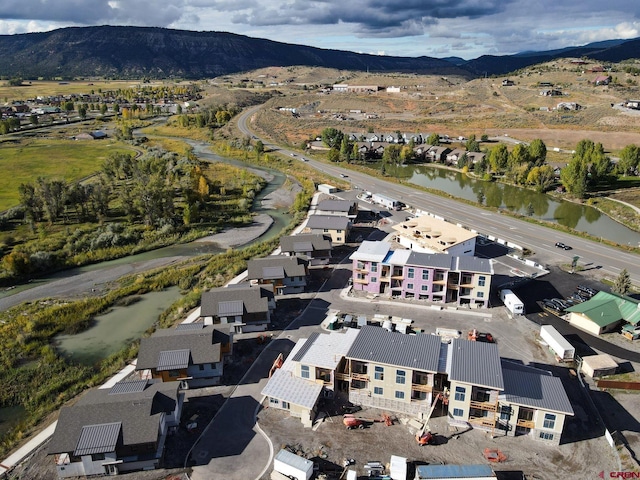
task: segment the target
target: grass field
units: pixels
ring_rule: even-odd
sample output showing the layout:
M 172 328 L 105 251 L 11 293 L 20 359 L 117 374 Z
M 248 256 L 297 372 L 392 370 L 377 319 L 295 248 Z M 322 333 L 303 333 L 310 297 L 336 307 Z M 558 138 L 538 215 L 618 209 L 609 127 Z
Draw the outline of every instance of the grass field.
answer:
M 132 148 L 110 141 L 85 141 L 38 139 L 24 139 L 16 141 L 9 141 L 0 143 L 0 164 L 3 172 L 0 176 L 0 211 L 15 206 L 19 204 L 18 188 L 20 184 L 34 181 L 39 176 L 47 178 L 60 178 L 70 181 L 78 180 L 99 170 L 103 161 L 112 152 L 132 152 Z
M 76 81 L 68 82 L 46 81 L 25 81 L 23 85 L 16 87 L 8 86 L 6 82 L 0 83 L 0 100 L 7 102 L 18 101 L 22 101 L 39 96 L 64 95 L 75 94 L 88 94 L 93 90 L 97 93 L 101 88 L 103 91 L 134 88 L 142 84 L 142 82 L 133 80 L 123 81 L 95 80 L 97 81 Z M 151 85 L 162 84 L 160 82 L 145 85 Z

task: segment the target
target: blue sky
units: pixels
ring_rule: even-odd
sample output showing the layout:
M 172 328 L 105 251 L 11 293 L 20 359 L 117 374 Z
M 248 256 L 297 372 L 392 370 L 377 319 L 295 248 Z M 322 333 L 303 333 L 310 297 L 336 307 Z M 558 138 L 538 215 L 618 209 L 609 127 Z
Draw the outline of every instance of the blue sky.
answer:
M 224 31 L 289 43 L 383 55 L 475 58 L 485 54 L 502 55 L 531 50 L 546 50 L 610 39 L 640 37 L 640 2 L 635 0 L 322 0 L 1 0 L 0 5 L 0 35 L 45 31 L 68 26 L 113 25 L 155 26 L 198 31 Z

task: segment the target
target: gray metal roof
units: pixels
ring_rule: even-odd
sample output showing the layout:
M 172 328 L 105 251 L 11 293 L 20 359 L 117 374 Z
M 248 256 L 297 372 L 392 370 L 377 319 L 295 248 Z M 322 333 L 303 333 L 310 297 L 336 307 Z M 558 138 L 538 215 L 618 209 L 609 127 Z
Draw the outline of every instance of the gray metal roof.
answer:
M 264 266 L 262 269 L 262 279 L 281 279 L 285 277 L 284 270 L 283 266 Z
M 317 210 L 330 211 L 349 212 L 354 206 L 354 202 L 346 200 L 335 200 L 328 199 L 318 202 L 317 206 Z
M 336 368 L 355 340 L 360 332 L 356 329 L 348 328 L 344 330 L 321 334 L 317 332 L 312 333 L 300 350 L 298 350 L 292 360 L 300 363 L 306 365 L 333 370 Z
M 396 332 L 389 332 L 385 329 L 373 326 L 363 326 L 346 356 L 353 359 L 397 366 L 402 366 L 416 370 L 438 373 L 438 368 L 441 345 L 441 339 L 437 336 L 424 334 L 416 335 L 408 335 Z
M 307 220 L 306 227 L 313 229 L 321 229 L 334 230 L 338 229 L 345 230 L 349 227 L 350 223 L 349 218 L 340 216 L 332 215 L 310 215 Z
M 502 367 L 504 382 L 504 393 L 499 397 L 509 403 L 567 414 L 567 415 L 575 415 L 560 378 L 554 376 L 549 372 L 532 367 L 519 364 L 502 359 Z
M 222 301 L 218 303 L 218 316 L 222 317 L 235 316 L 239 316 L 243 315 L 244 311 L 244 302 L 241 300 L 231 300 L 229 301 Z
M 406 265 L 411 265 L 445 269 L 453 269 L 452 263 L 456 257 L 448 254 L 436 253 L 431 254 L 412 251 L 407 260 Z
M 114 452 L 116 448 L 122 425 L 121 421 L 104 424 L 83 426 L 81 431 L 76 448 L 74 451 L 74 455 L 78 456 L 102 453 Z
M 109 391 L 109 395 L 120 394 L 139 393 L 144 391 L 147 386 L 147 380 L 136 380 L 132 381 L 125 381 L 117 382 Z
M 175 328 L 175 329 L 180 331 L 195 330 L 201 330 L 205 327 L 204 323 L 193 322 L 191 323 L 184 323 L 178 324 Z
M 453 339 L 450 349 L 450 361 L 448 367 L 449 380 L 500 390 L 504 390 L 504 384 L 499 354 L 496 344 L 477 342 L 460 339 Z
M 157 367 L 157 371 L 162 371 L 187 368 L 189 366 L 190 354 L 190 349 L 181 349 L 179 350 L 161 351 L 158 356 Z
M 457 259 L 457 265 L 455 270 L 460 271 L 473 272 L 480 273 L 493 274 L 493 267 L 492 263 L 490 259 L 481 258 L 473 256 L 458 256 Z
M 157 368 L 161 352 L 180 350 L 189 350 L 192 364 L 218 363 L 221 359 L 220 337 L 222 333 L 218 332 L 214 326 L 208 325 L 201 329 L 195 330 L 159 329 L 150 337 L 141 338 L 136 369 L 140 370 Z
M 292 358 L 292 362 L 293 361 L 299 362 L 304 356 L 312 346 L 314 342 L 320 334 L 319 332 L 313 332 L 304 343 L 300 349 L 296 353 Z
M 287 450 L 281 449 L 275 457 L 275 459 L 284 463 L 300 471 L 307 472 L 314 466 L 312 461 L 299 456 Z
M 201 305 L 201 316 L 205 317 L 210 316 L 214 317 L 220 315 L 220 309 L 219 305 L 224 302 L 241 301 L 245 312 L 250 314 L 257 313 L 264 313 L 266 315 L 269 309 L 269 300 L 274 299 L 273 286 L 269 285 L 252 286 L 248 283 L 243 283 L 237 285 L 225 287 L 215 288 L 202 294 Z
M 281 250 L 284 252 L 306 252 L 316 250 L 331 250 L 332 247 L 331 242 L 331 237 L 327 234 L 315 233 L 317 234 L 302 234 L 286 236 L 281 237 L 280 242 Z M 311 248 L 302 250 L 301 249 L 311 244 Z

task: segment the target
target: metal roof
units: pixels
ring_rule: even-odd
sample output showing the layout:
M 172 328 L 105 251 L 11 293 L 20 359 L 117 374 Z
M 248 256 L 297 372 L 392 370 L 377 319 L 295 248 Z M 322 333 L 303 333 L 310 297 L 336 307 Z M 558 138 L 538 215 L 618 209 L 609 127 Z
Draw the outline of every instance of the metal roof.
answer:
M 190 349 L 180 349 L 182 350 L 162 351 L 159 353 L 158 360 L 157 371 L 163 371 L 177 369 L 187 368 L 189 365 L 190 353 Z
M 416 478 L 422 480 L 436 479 L 440 480 L 449 479 L 461 479 L 494 478 L 497 476 L 490 466 L 481 464 L 479 465 L 420 465 L 416 466 Z
M 135 380 L 133 381 L 127 381 L 117 382 L 109 391 L 109 395 L 117 394 L 121 394 L 136 393 L 143 392 L 147 386 L 147 380 Z
M 459 271 L 463 271 L 480 273 L 493 274 L 493 266 L 491 260 L 477 257 L 473 256 L 457 256 L 457 264 L 455 270 Z
M 423 253 L 412 251 L 407 260 L 406 264 L 409 265 L 421 266 L 445 269 L 453 269 L 453 262 L 456 257 L 449 254 L 441 253 Z
M 318 332 L 313 332 L 292 357 L 291 356 L 292 361 L 299 362 L 304 356 L 311 347 L 316 338 L 321 334 Z
M 222 301 L 218 303 L 218 316 L 222 317 L 233 316 L 239 316 L 243 315 L 244 311 L 244 302 L 241 300 L 231 300 L 229 301 Z
M 290 371 L 281 369 L 277 369 L 262 391 L 262 395 L 273 398 L 309 409 L 314 407 L 322 391 L 323 386 L 314 382 L 297 377 Z
M 499 354 L 496 344 L 477 342 L 460 339 L 453 339 L 450 349 L 450 361 L 448 367 L 449 380 L 500 390 L 504 390 L 504 384 Z
M 77 445 L 74 451 L 74 456 L 90 455 L 90 454 L 114 452 L 117 444 L 121 429 L 122 422 L 114 422 L 112 423 L 83 426 Z
M 205 327 L 204 323 L 193 322 L 191 323 L 184 323 L 178 324 L 175 328 L 175 330 L 182 331 L 188 331 L 201 330 Z
M 351 347 L 346 355 L 348 358 L 396 366 L 401 366 L 417 370 L 437 373 L 441 346 L 441 339 L 437 336 L 424 334 L 414 335 L 408 335 L 396 332 L 389 332 L 385 329 L 373 326 L 364 326 L 359 332 Z
M 281 279 L 285 278 L 284 268 L 281 266 L 264 266 L 262 269 L 262 279 Z
M 298 242 L 294 242 L 293 245 L 293 251 L 298 252 L 309 252 L 313 250 L 313 245 L 311 241 L 300 241 Z
M 504 381 L 504 393 L 499 397 L 509 403 L 545 410 L 562 413 L 569 415 L 575 415 L 560 378 L 554 376 L 549 372 L 532 367 L 519 364 L 503 359 L 501 363 Z
M 574 305 L 567 309 L 568 312 L 580 313 L 584 315 L 599 326 L 603 327 L 618 321 L 623 320 L 635 325 L 640 321 L 640 302 L 630 297 L 599 291 L 594 297 L 587 301 Z
M 249 314 L 256 313 L 262 313 L 266 316 L 269 309 L 269 301 L 274 298 L 273 289 L 272 285 L 251 286 L 248 282 L 237 285 L 215 288 L 202 294 L 201 305 L 201 316 L 216 316 L 220 315 L 220 303 L 224 302 L 241 301 L 245 312 Z
M 343 331 L 336 331 L 326 334 L 320 334 L 316 331 L 310 335 L 305 344 L 295 355 L 292 360 L 306 365 L 333 370 L 336 368 L 359 334 L 359 330 L 350 328 Z
M 318 202 L 317 206 L 317 210 L 326 211 L 332 211 L 349 212 L 352 208 L 355 203 L 347 200 L 334 200 L 329 199 Z
M 307 472 L 314 467 L 312 461 L 299 456 L 287 450 L 281 449 L 275 457 L 275 459 L 284 463 L 300 471 Z
M 302 234 L 286 236 L 281 237 L 280 242 L 281 250 L 284 252 L 300 252 L 303 244 L 310 244 L 311 248 L 303 251 L 324 250 L 331 250 L 331 238 L 328 234 L 312 233 L 307 234 Z
M 322 229 L 335 230 L 340 229 L 344 230 L 348 228 L 350 222 L 349 218 L 335 215 L 310 215 L 307 220 L 306 227 L 313 229 Z
M 348 257 L 352 260 L 382 262 L 391 248 L 391 244 L 383 241 L 370 241 L 366 240 L 361 243 L 358 249 Z

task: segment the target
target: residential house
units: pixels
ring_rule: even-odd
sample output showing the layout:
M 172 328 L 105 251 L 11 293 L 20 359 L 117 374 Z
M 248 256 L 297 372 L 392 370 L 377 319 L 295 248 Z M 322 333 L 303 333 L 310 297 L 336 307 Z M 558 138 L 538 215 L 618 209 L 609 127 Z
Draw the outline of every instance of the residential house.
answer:
M 640 301 L 630 297 L 602 291 L 600 291 L 589 300 L 572 306 L 567 309 L 569 316 L 569 323 L 594 335 L 597 335 L 615 330 L 622 324 L 626 322 L 633 325 L 637 325 L 640 321 Z
M 252 285 L 248 283 L 241 283 L 213 289 L 203 293 L 201 303 L 201 311 L 200 315 L 203 319 L 205 324 L 229 324 L 235 333 L 243 333 L 267 330 L 270 324 L 272 314 L 276 307 L 276 302 L 272 285 Z
M 599 75 L 597 76 L 596 76 L 593 82 L 595 86 L 602 85 L 607 85 L 611 82 L 612 78 L 610 75 Z
M 164 382 L 178 382 L 185 388 L 192 388 L 219 384 L 223 373 L 224 357 L 231 353 L 233 341 L 229 326 L 225 325 L 220 326 L 208 325 L 201 323 L 179 324 L 176 328 L 156 330 L 150 337 L 141 338 L 136 369 L 144 377 L 158 379 Z
M 431 162 L 444 163 L 448 154 L 451 153 L 451 149 L 447 147 L 439 146 L 433 146 L 425 152 L 425 158 Z
M 311 426 L 317 409 L 317 403 L 327 389 L 332 388 L 345 394 L 353 404 L 411 415 L 427 420 L 437 402 L 442 402 L 441 411 L 446 411 L 449 423 L 491 432 L 494 436 L 507 435 L 528 435 L 535 439 L 555 445 L 559 444 L 566 417 L 574 414 L 561 381 L 547 372 L 501 359 L 496 345 L 459 339 L 444 341 L 443 337 L 425 334 L 409 335 L 373 326 L 363 326 L 352 339 L 349 330 L 320 335 L 299 342 L 285 363 L 286 370 L 274 374 L 262 392 L 269 400 L 270 405 L 290 411 L 301 418 L 306 426 Z M 317 344 L 319 348 L 312 354 L 306 354 Z M 345 355 L 340 355 L 349 346 Z
M 514 86 L 515 84 L 515 82 L 509 79 L 504 79 L 502 82 L 502 86 Z
M 328 199 L 326 200 L 321 200 L 317 205 L 314 214 L 319 215 L 326 215 L 347 217 L 352 220 L 356 218 L 358 213 L 358 203 L 347 200 L 333 199 Z
M 347 241 L 351 226 L 351 222 L 349 218 L 330 215 L 310 215 L 302 232 L 303 233 L 328 234 L 331 238 L 332 245 L 344 245 Z
M 458 257 L 441 253 L 431 254 L 415 252 L 407 249 L 391 250 L 391 244 L 386 242 L 363 241 L 360 248 L 349 257 L 353 262 L 353 273 L 352 282 L 354 290 L 393 297 L 417 299 L 433 302 L 453 303 L 478 307 L 488 307 L 493 272 L 493 266 L 490 260 L 471 256 Z
M 628 100 L 624 102 L 623 101 L 623 106 L 630 109 L 634 109 L 636 110 L 640 109 L 640 100 Z
M 327 234 L 300 234 L 298 235 L 284 236 L 280 238 L 280 247 L 282 254 L 290 256 L 300 256 L 308 260 L 310 265 L 323 265 L 328 264 L 331 258 L 332 245 L 331 240 L 331 236 Z
M 557 104 L 556 108 L 557 110 L 574 111 L 580 110 L 582 107 L 578 103 L 574 102 L 561 102 Z
M 307 284 L 308 270 L 308 261 L 298 257 L 290 257 L 278 255 L 255 259 L 248 261 L 247 266 L 248 278 L 251 282 L 261 285 L 269 284 L 273 286 L 276 295 L 299 293 L 303 293 Z
M 113 475 L 130 471 L 155 469 L 160 467 L 168 431 L 179 424 L 184 394 L 180 392 L 178 383 L 164 383 L 157 381 L 137 380 L 117 383 L 109 389 L 93 389 L 85 393 L 74 405 L 61 407 L 55 430 L 49 443 L 48 454 L 55 455 L 56 470 L 59 478 L 80 477 L 95 475 Z
M 563 94 L 561 90 L 555 89 L 545 89 L 540 91 L 540 95 L 543 96 L 562 96 Z
M 468 151 L 470 152 L 466 152 L 467 160 L 470 164 L 475 164 L 484 160 L 486 156 L 486 154 L 481 152 L 472 152 Z
M 445 158 L 446 162 L 447 163 L 451 165 L 456 165 L 459 160 L 464 156 L 467 155 L 467 151 L 463 149 L 458 148 L 451 151 L 447 154 Z
M 395 233 L 394 240 L 404 247 L 418 252 L 429 253 L 446 253 L 457 256 L 474 255 L 477 234 L 446 221 L 427 215 L 421 215 L 393 226 Z

